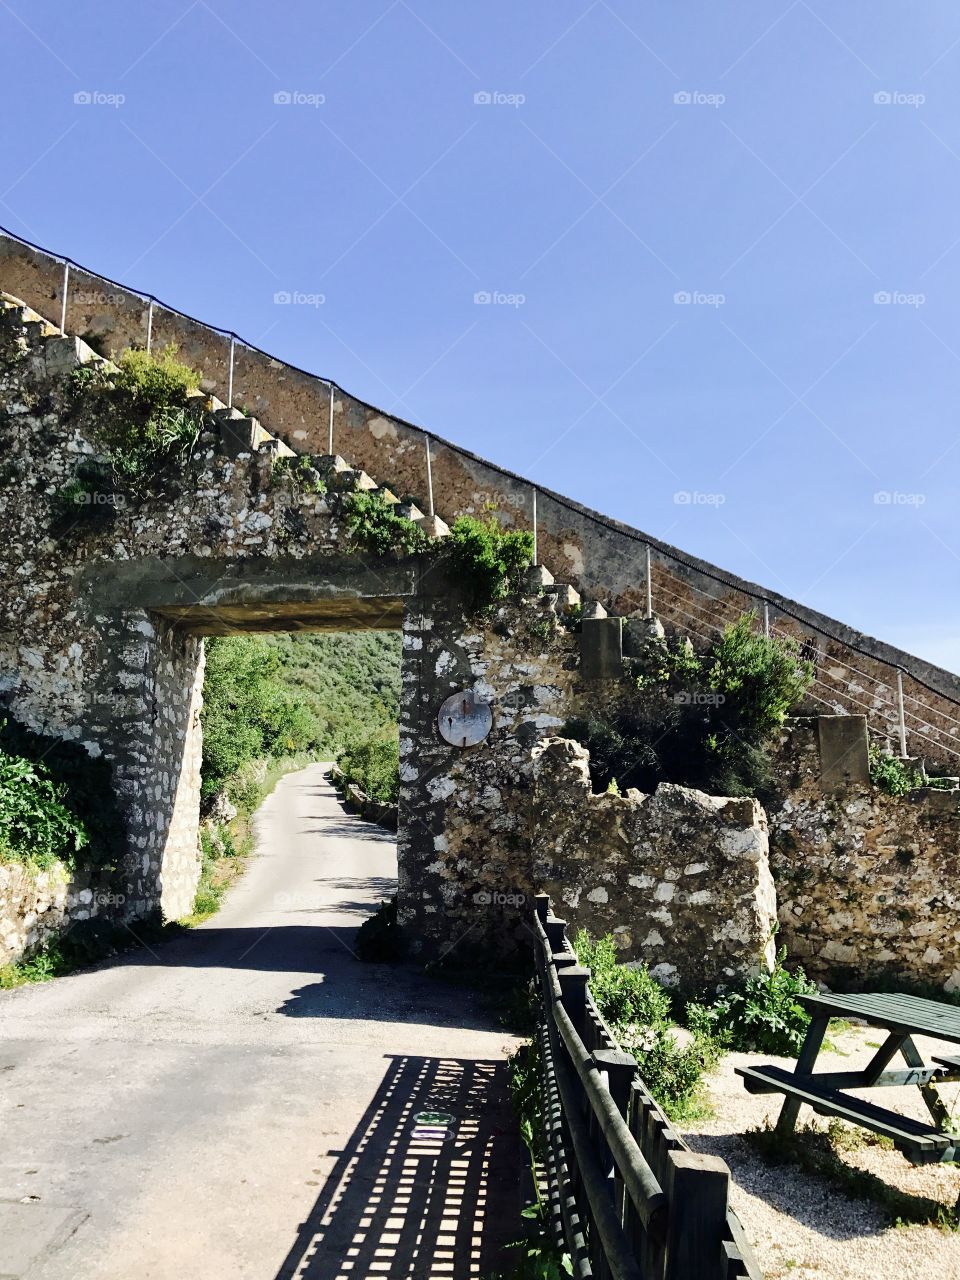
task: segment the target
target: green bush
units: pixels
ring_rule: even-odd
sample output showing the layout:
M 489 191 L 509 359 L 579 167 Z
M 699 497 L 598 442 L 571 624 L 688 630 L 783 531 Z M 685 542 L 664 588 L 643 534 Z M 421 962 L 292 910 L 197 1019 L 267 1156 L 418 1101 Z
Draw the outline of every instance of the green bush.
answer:
M 352 544 L 355 548 L 378 556 L 395 555 L 410 555 L 424 552 L 430 545 L 428 538 L 416 523 L 398 513 L 394 504 L 387 501 L 382 494 L 368 491 L 358 491 L 346 495 L 343 507 Z
M 9 859 L 29 864 L 41 869 L 48 868 L 59 859 L 70 865 L 74 864 L 76 855 L 90 842 L 88 832 L 66 805 L 66 787 L 53 781 L 47 768 L 41 763 L 0 751 L 0 860 Z
M 748 613 L 732 624 L 702 653 L 695 652 L 686 640 L 666 641 L 650 646 L 634 691 L 609 715 L 569 720 L 563 731 L 589 748 L 594 791 L 604 791 L 615 778 L 621 790 L 632 786 L 649 793 L 663 780 L 725 795 L 757 794 L 769 786 L 769 744 L 790 709 L 801 699 L 813 676 L 812 666 L 801 659 L 797 645 L 791 639 L 769 638 L 754 630 L 755 617 Z
M 726 1047 L 745 1052 L 759 1052 L 785 1056 L 798 1056 L 811 1018 L 797 1001 L 797 996 L 817 994 L 818 989 L 800 967 L 791 973 L 785 966 L 786 950 L 781 947 L 772 973 L 765 971 L 751 977 L 709 1006 L 691 1003 L 687 1009 L 688 1025 L 693 1032 L 712 1036 Z
M 133 489 L 153 478 L 166 464 L 190 451 L 200 429 L 203 409 L 188 401 L 188 392 L 199 387 L 200 374 L 176 359 L 177 348 L 172 344 L 154 353 L 130 348 L 119 356 L 115 373 L 102 364 L 80 366 L 72 376 L 72 390 L 80 408 L 91 410 L 95 437 L 107 448 L 114 473 Z
M 524 574 L 531 564 L 533 555 L 533 534 L 524 530 L 504 530 L 492 515 L 483 519 L 470 516 L 459 516 L 451 527 L 449 537 L 442 541 L 442 554 L 447 560 L 457 583 L 464 589 L 471 607 L 475 610 L 481 610 L 521 589 Z
M 338 754 L 337 763 L 347 781 L 352 783 L 374 800 L 386 804 L 396 804 L 399 792 L 399 742 L 397 738 L 378 735 L 359 740 L 349 745 Z
M 4 785 L 6 813 L 0 821 L 0 830 L 6 834 L 6 856 L 49 866 L 51 844 L 45 832 L 57 839 L 56 831 L 66 836 L 60 845 L 60 857 L 73 864 L 82 848 L 83 864 L 108 870 L 117 866 L 125 847 L 125 825 L 117 804 L 112 765 L 105 757 L 93 758 L 80 743 L 37 734 L 10 717 L 0 723 L 0 759 L 21 758 L 33 769 L 40 780 L 39 791 L 29 783 L 25 792 L 21 766 L 7 766 L 8 782 Z M 30 854 L 24 827 L 33 823 L 28 810 L 35 805 L 43 809 L 36 817 L 36 857 Z M 15 826 L 22 833 L 10 839 Z M 13 844 L 24 851 L 20 854 L 13 853 Z M 67 817 L 55 816 L 65 809 Z M 82 835 L 72 834 L 74 826 Z M 14 811 L 20 816 L 14 823 Z
M 573 942 L 580 963 L 591 968 L 590 987 L 598 1007 L 623 1049 L 636 1058 L 642 1078 L 648 1090 L 669 1116 L 678 1121 L 694 1118 L 705 1111 L 703 1075 L 719 1058 L 720 1047 L 702 1028 L 694 1031 L 692 1043 L 682 1045 L 671 1026 L 671 997 L 650 974 L 645 965 L 627 967 L 618 963 L 615 943 L 612 935 L 594 941 L 586 931 L 580 930 Z
M 879 746 L 871 743 L 869 750 L 869 765 L 871 782 L 879 789 L 892 796 L 901 796 L 926 785 L 922 770 L 912 761 L 902 759 L 894 755 L 885 753 Z

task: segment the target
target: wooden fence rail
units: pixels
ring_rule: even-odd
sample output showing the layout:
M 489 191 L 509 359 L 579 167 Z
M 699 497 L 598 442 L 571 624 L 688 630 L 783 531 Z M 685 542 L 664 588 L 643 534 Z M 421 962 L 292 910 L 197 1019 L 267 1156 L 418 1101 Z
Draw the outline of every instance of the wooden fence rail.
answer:
M 548 896 L 538 895 L 534 917 L 538 994 L 537 1045 L 540 1062 L 545 1141 L 544 1162 L 550 1220 L 557 1240 L 571 1256 L 574 1276 L 588 1280 L 763 1280 L 737 1218 L 728 1207 L 729 1169 L 720 1158 L 691 1152 L 646 1089 L 634 1058 L 622 1050 L 597 1008 L 589 987 L 590 971 L 580 966 L 566 935 L 565 922 L 552 916 Z

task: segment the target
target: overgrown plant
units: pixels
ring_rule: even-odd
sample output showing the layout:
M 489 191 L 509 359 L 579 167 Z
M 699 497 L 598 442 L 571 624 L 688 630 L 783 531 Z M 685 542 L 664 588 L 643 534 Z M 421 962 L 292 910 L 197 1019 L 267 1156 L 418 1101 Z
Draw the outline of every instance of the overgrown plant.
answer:
M 313 465 L 313 461 L 310 455 L 295 454 L 277 456 L 272 463 L 272 475 L 274 479 L 289 478 L 296 492 L 317 495 L 326 493 L 326 485 L 322 477 Z
M 345 496 L 343 508 L 352 543 L 355 548 L 378 556 L 419 554 L 426 551 L 430 544 L 426 535 L 415 522 L 404 516 L 380 492 L 356 491 Z
M 726 628 L 720 637 L 699 653 L 684 639 L 665 640 L 649 646 L 634 689 L 611 714 L 570 720 L 563 731 L 589 747 L 594 790 L 603 791 L 614 778 L 622 790 L 632 786 L 649 793 L 662 781 L 697 787 L 715 794 L 735 795 L 756 794 L 769 784 L 769 745 L 789 710 L 800 701 L 813 676 L 812 665 L 802 659 L 793 639 L 769 638 L 756 630 L 754 614 L 747 614 Z
M 13 860 L 41 869 L 50 868 L 58 859 L 70 866 L 75 864 L 76 856 L 89 842 L 89 833 L 67 806 L 67 787 L 54 782 L 44 764 L 0 751 L 0 861 Z
M 671 1018 L 671 997 L 652 976 L 645 965 L 627 967 L 618 962 L 615 942 L 612 935 L 596 940 L 581 929 L 573 942 L 580 964 L 591 968 L 590 987 L 598 1007 L 623 1049 L 635 1056 L 646 1087 L 671 1118 L 680 1121 L 701 1116 L 706 1109 L 703 1080 L 704 1073 L 718 1061 L 720 1048 L 703 1027 L 694 1030 L 692 1042 L 683 1045 L 675 1032 Z
M 687 1008 L 687 1022 L 693 1033 L 711 1036 L 724 1047 L 746 1052 L 757 1052 L 796 1057 L 800 1051 L 811 1019 L 797 1000 L 797 996 L 817 994 L 818 988 L 805 974 L 801 967 L 791 972 L 785 967 L 786 949 L 780 948 L 774 968 L 749 977 L 710 1005 L 691 1003 Z
M 492 514 L 484 518 L 460 515 L 451 526 L 449 537 L 443 540 L 441 549 L 458 584 L 464 590 L 471 608 L 480 611 L 520 590 L 525 572 L 531 566 L 533 555 L 533 535 L 530 531 L 504 529 Z
M 913 761 L 903 759 L 883 751 L 877 744 L 871 743 L 869 749 L 869 765 L 871 782 L 879 789 L 894 797 L 901 796 L 926 785 L 922 769 Z
M 201 427 L 202 407 L 190 399 L 189 393 L 200 385 L 200 373 L 178 360 L 176 345 L 169 345 L 156 352 L 129 348 L 118 357 L 116 369 L 102 363 L 83 365 L 72 373 L 72 390 L 78 405 L 91 412 L 95 437 L 106 449 L 117 480 L 134 490 L 147 486 L 166 465 L 189 454 Z

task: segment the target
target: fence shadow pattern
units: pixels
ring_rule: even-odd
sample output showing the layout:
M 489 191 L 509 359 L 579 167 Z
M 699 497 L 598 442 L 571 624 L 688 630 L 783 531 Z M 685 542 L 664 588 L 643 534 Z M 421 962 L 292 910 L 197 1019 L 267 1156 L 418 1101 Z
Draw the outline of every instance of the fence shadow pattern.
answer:
M 502 1248 L 512 1230 L 515 1236 L 518 1210 L 491 1212 L 491 1190 L 495 1188 L 498 1210 L 519 1191 L 517 1142 L 502 1121 L 506 1067 L 500 1062 L 405 1056 L 389 1057 L 384 1080 L 346 1147 L 338 1156 L 322 1192 L 276 1276 L 276 1280 L 366 1280 L 370 1277 L 464 1278 L 485 1276 L 504 1262 Z
M 540 1060 L 545 1140 L 544 1161 L 551 1226 L 558 1244 L 571 1256 L 574 1275 L 582 1280 L 762 1280 L 762 1274 L 737 1218 L 728 1207 L 729 1169 L 718 1157 L 691 1152 L 644 1086 L 634 1057 L 623 1052 L 597 1008 L 589 987 L 590 970 L 579 966 L 562 921 L 551 914 L 549 897 L 538 895 L 534 920 L 537 978 L 537 1047 Z

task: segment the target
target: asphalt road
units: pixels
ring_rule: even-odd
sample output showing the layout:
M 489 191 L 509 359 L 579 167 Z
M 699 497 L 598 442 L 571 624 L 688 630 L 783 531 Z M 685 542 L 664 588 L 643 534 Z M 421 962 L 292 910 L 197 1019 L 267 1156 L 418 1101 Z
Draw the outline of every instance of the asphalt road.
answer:
M 351 952 L 356 927 L 394 887 L 397 860 L 391 835 L 344 812 L 320 764 L 283 779 L 258 816 L 258 853 L 216 917 L 189 933 L 82 973 L 0 994 L 0 1280 L 221 1280 L 328 1280 L 369 1276 L 464 1277 L 488 1273 L 504 1240 L 515 1237 L 522 1165 L 505 1096 L 503 1057 L 512 1044 L 464 990 L 425 977 L 413 968 L 361 964 Z

